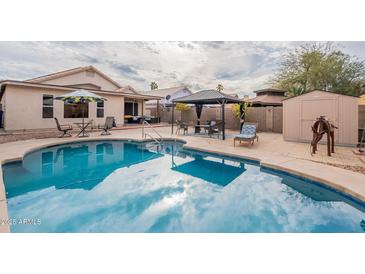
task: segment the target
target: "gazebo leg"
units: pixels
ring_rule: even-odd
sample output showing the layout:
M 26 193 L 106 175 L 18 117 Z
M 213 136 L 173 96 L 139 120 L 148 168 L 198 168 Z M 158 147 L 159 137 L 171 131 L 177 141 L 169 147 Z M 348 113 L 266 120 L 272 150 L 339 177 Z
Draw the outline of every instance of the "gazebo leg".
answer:
M 224 114 L 225 110 L 224 112 L 225 108 L 225 101 L 223 101 L 222 104 L 221 118 L 222 120 L 222 140 L 225 140 L 225 112 Z
M 171 123 L 171 133 L 173 136 L 174 130 L 174 110 L 175 106 L 173 103 L 172 108 Z

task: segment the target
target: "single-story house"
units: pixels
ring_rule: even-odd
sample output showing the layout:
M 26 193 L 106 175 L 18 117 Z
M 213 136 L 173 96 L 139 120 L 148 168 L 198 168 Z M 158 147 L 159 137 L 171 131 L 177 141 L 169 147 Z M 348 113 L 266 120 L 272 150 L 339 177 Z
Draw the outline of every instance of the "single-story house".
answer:
M 138 116 L 144 115 L 145 109 L 145 102 L 149 100 L 158 100 L 163 98 L 158 96 L 142 94 L 138 92 L 130 86 L 122 86 L 99 70 L 92 66 L 85 66 L 71 69 L 23 81 L 9 80 L 4 80 L 0 81 L 0 102 L 3 112 L 3 119 L 2 127 L 7 131 L 55 128 L 55 124 L 54 117 L 58 118 L 61 124 L 70 124 L 81 121 L 82 113 L 80 104 L 69 104 L 59 100 L 54 100 L 55 97 L 79 89 L 85 89 L 90 91 L 107 99 L 107 101 L 99 103 L 88 103 L 86 109 L 85 118 L 92 120 L 96 125 L 105 123 L 105 117 L 110 116 L 114 117 L 118 126 L 125 123 L 125 115 Z
M 249 101 L 253 107 L 277 106 L 283 106 L 282 101 L 286 98 L 285 95 L 285 91 L 271 88 L 266 88 L 268 89 L 257 90 L 253 92 L 256 94 L 256 97 L 249 99 Z
M 331 123 L 338 127 L 335 131 L 335 143 L 343 145 L 356 145 L 358 141 L 358 97 L 340 94 L 328 91 L 315 90 L 298 96 L 289 97 L 283 101 L 283 134 L 284 140 L 291 141 L 301 141 L 306 142 L 311 141 L 313 136 L 311 126 L 318 116 L 324 116 L 331 121 Z
M 186 86 L 178 86 L 180 87 L 176 87 L 161 89 L 157 89 L 149 91 L 144 91 L 146 92 L 142 93 L 148 96 L 155 96 L 162 97 L 164 98 L 159 101 L 159 104 L 163 107 L 168 107 L 172 106 L 172 100 L 176 99 L 192 94 L 191 90 Z M 148 102 L 147 101 L 146 105 L 148 108 L 152 108 L 157 106 L 157 102 L 152 100 Z
M 143 94 L 147 96 L 158 96 L 163 98 L 159 101 L 155 100 L 151 100 L 146 103 L 146 113 L 149 115 L 155 116 L 160 118 L 162 122 L 169 122 L 172 120 L 167 117 L 165 113 L 170 111 L 172 104 L 172 100 L 176 99 L 192 94 L 191 90 L 186 86 L 175 87 L 162 89 L 157 89 L 149 91 L 145 91 Z

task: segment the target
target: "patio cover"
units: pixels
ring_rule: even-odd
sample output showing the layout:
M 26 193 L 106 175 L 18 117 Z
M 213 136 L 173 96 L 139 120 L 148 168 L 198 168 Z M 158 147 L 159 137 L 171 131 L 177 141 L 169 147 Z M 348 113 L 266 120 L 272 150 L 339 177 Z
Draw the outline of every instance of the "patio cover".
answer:
M 218 104 L 222 106 L 222 133 L 223 141 L 225 138 L 225 125 L 224 110 L 225 104 L 240 103 L 244 102 L 242 100 L 235 97 L 213 89 L 208 90 L 202 90 L 187 96 L 175 99 L 171 102 L 178 103 L 195 104 L 198 120 L 198 125 L 201 116 L 202 108 L 203 104 Z M 174 111 L 174 107 L 173 105 L 172 114 L 172 132 L 173 134 Z
M 214 104 L 231 103 L 240 103 L 243 101 L 242 100 L 235 97 L 216 90 L 212 89 L 208 90 L 202 90 L 187 96 L 178 98 L 173 100 L 174 103 L 200 104 Z

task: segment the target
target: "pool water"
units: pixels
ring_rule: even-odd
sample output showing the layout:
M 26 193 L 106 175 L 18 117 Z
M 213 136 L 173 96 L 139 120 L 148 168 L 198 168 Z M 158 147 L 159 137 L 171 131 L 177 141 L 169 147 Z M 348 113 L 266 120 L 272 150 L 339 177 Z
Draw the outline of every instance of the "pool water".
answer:
M 365 209 L 363 204 L 319 184 L 280 172 L 262 167 L 256 162 L 224 157 L 218 155 L 183 149 L 180 142 L 164 142 L 159 145 L 152 143 L 139 143 L 123 141 L 100 141 L 96 142 L 82 142 L 50 147 L 28 154 L 22 162 L 16 162 L 3 165 L 3 173 L 7 198 L 9 217 L 13 221 L 10 227 L 12 232 L 363 232 L 365 228 Z

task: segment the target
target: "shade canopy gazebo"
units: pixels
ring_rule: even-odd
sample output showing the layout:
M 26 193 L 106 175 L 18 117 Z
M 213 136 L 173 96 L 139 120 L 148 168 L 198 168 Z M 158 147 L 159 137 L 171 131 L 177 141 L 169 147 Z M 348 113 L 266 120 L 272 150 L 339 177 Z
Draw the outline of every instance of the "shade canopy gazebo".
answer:
M 213 89 L 205 90 L 199 91 L 190 95 L 172 100 L 173 104 L 172 113 L 172 132 L 173 134 L 174 112 L 174 107 L 176 103 L 180 103 L 193 104 L 195 105 L 196 112 L 198 120 L 198 124 L 200 123 L 200 119 L 202 111 L 203 105 L 210 105 L 217 104 L 221 105 L 222 111 L 221 110 L 222 130 L 222 139 L 225 140 L 225 120 L 224 109 L 226 104 L 242 103 L 243 101 L 235 97 Z

